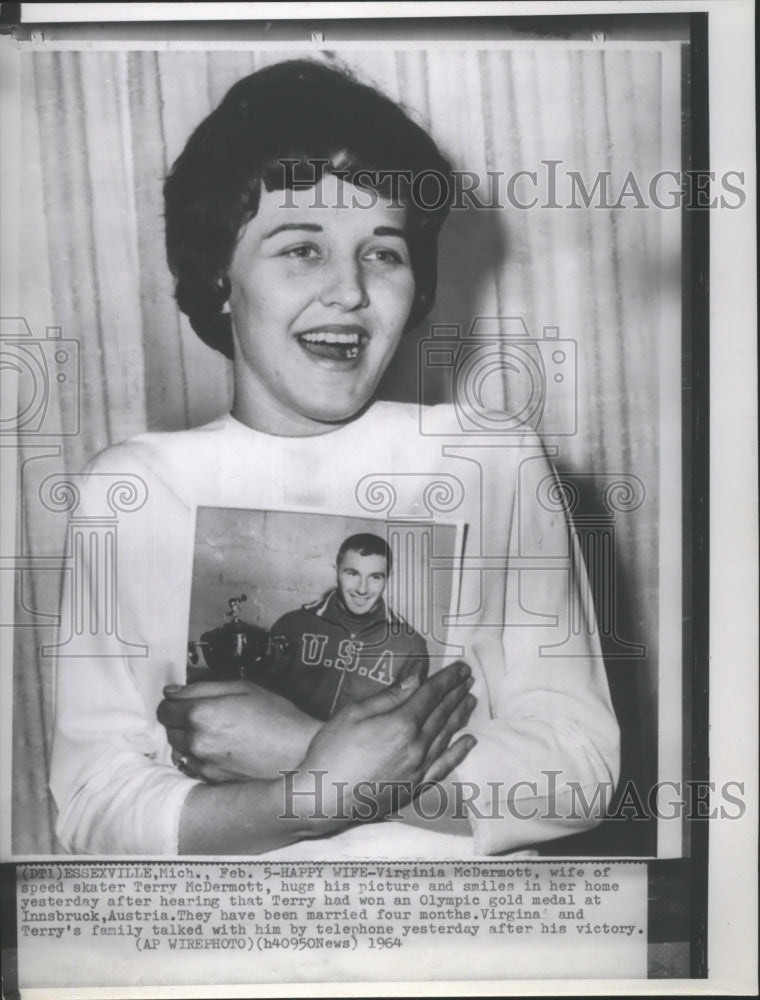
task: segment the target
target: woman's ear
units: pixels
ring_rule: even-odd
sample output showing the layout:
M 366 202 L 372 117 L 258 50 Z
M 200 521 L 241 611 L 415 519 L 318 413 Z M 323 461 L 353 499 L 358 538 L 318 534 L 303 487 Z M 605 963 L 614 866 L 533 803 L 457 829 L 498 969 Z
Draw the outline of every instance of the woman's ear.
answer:
M 219 276 L 217 280 L 217 287 L 219 298 L 221 301 L 221 314 L 226 315 L 231 313 L 229 301 L 232 288 L 229 276 L 226 273 Z

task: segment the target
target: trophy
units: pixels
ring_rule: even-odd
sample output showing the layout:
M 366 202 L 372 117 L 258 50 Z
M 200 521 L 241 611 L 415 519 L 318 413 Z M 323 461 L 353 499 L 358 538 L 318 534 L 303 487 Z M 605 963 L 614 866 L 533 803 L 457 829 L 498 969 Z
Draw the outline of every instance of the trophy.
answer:
M 241 605 L 247 601 L 247 594 L 228 598 L 228 609 L 224 615 L 225 623 L 202 634 L 199 641 L 190 640 L 188 644 L 188 681 L 203 680 L 226 680 L 245 679 L 269 686 L 266 681 L 270 649 L 270 638 L 268 630 L 246 622 L 241 616 Z M 207 669 L 198 666 L 201 653 Z

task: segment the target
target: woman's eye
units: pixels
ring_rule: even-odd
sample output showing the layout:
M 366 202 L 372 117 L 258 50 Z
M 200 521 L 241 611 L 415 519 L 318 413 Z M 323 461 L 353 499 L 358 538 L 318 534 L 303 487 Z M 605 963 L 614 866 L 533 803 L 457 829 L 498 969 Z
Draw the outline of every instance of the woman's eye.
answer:
M 301 260 L 310 260 L 319 258 L 319 251 L 315 246 L 308 245 L 299 245 L 295 247 L 291 247 L 282 252 L 282 256 L 292 259 Z
M 401 253 L 395 250 L 385 248 L 368 251 L 367 257 L 372 260 L 375 260 L 381 263 L 398 264 L 404 263 L 404 259 Z

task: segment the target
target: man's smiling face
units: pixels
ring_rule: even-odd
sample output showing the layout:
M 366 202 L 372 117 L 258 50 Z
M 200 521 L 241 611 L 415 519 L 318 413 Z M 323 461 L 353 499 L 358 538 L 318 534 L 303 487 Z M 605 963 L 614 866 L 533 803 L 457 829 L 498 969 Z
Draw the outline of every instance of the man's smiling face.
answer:
M 363 555 L 350 549 L 343 554 L 337 569 L 338 586 L 342 600 L 349 611 L 357 615 L 365 615 L 373 611 L 382 597 L 386 587 L 388 578 L 386 557 L 379 555 Z

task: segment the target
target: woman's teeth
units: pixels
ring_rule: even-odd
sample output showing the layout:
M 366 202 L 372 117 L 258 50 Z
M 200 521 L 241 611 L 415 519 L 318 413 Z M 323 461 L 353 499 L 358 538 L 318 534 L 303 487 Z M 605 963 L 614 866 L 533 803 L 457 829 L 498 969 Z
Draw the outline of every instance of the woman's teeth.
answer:
M 349 343 L 358 345 L 359 339 L 359 335 L 354 333 L 316 332 L 311 332 L 302 335 L 302 339 L 312 342 L 341 343 Z
M 361 340 L 359 333 L 350 332 L 342 333 L 330 331 L 314 331 L 303 334 L 299 337 L 302 343 L 316 349 L 316 353 L 328 357 L 336 357 L 346 360 L 355 359 L 360 354 Z

